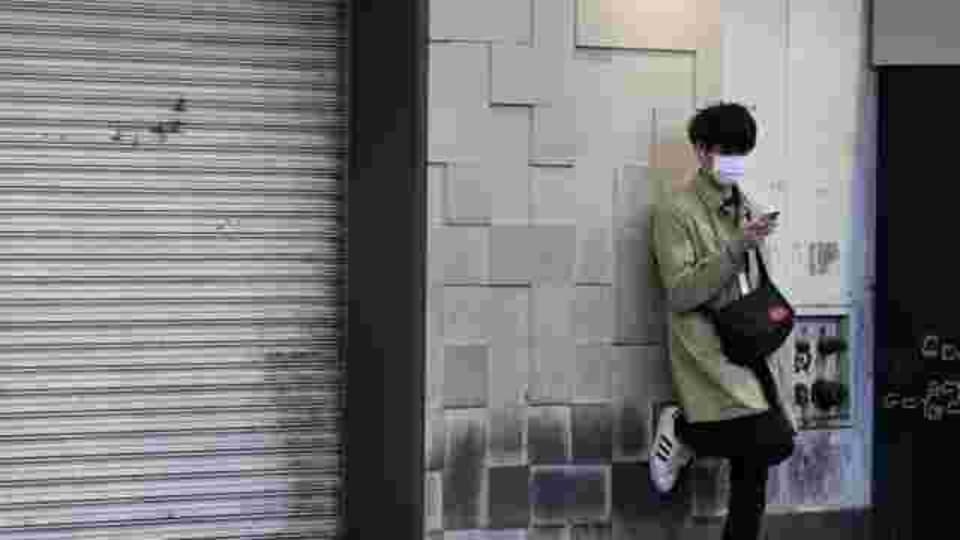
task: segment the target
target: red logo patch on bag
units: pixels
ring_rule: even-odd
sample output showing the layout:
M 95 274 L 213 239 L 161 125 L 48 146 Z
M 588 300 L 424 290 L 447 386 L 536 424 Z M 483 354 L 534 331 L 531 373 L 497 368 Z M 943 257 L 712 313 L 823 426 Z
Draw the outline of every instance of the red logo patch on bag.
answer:
M 775 323 L 779 323 L 784 321 L 790 318 L 790 311 L 786 307 L 782 306 L 774 306 L 769 311 L 769 317 L 771 321 Z

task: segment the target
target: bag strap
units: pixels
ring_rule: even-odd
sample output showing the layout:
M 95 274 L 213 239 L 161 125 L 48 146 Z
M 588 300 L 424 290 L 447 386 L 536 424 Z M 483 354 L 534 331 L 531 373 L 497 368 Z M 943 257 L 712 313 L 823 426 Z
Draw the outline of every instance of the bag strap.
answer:
M 754 252 L 757 258 L 758 268 L 762 284 L 764 282 L 769 283 L 771 282 L 767 267 L 759 247 L 747 250 L 746 265 L 746 272 L 749 277 L 750 270 L 750 260 L 749 255 L 750 251 Z M 738 185 L 732 185 L 735 210 L 735 220 L 739 227 L 741 216 L 741 211 L 746 209 L 746 217 L 751 217 L 750 212 L 744 207 L 744 198 Z M 714 226 L 715 235 L 716 230 Z
M 735 222 L 739 228 L 740 227 L 741 219 L 741 211 L 745 212 L 747 219 L 752 217 L 749 211 L 744 206 L 744 198 L 737 184 L 732 186 L 733 193 L 732 197 L 734 202 L 735 214 Z M 745 265 L 744 274 L 748 282 L 749 282 L 751 262 L 750 257 L 751 249 L 747 249 L 745 255 Z M 757 251 L 757 255 L 759 259 L 759 251 Z
M 757 259 L 759 272 L 762 282 L 770 283 L 771 282 L 765 262 L 761 253 L 759 247 L 754 249 Z

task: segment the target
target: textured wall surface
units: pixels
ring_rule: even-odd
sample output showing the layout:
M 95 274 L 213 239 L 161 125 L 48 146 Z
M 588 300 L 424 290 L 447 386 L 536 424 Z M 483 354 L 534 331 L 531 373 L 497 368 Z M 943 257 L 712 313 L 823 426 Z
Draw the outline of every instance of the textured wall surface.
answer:
M 774 271 L 796 303 L 847 309 L 845 207 L 858 117 L 859 0 L 843 1 L 845 11 L 819 0 L 763 2 L 758 9 L 745 10 L 746 0 L 681 1 L 684 11 L 616 14 L 636 4 L 619 0 L 431 0 L 429 136 L 431 223 L 429 242 L 427 452 L 427 538 L 568 539 L 679 538 L 680 531 L 708 531 L 716 525 L 694 525 L 698 518 L 721 515 L 726 502 L 724 463 L 700 460 L 670 497 L 657 496 L 649 483 L 646 456 L 657 407 L 674 398 L 666 357 L 663 301 L 654 281 L 647 234 L 650 205 L 689 174 L 693 162 L 683 127 L 696 108 L 719 98 L 739 99 L 753 106 L 763 129 L 746 188 L 785 210 L 783 237 L 775 247 Z M 855 448 L 864 446 L 855 429 L 805 433 L 796 456 L 772 473 L 769 491 L 774 510 L 842 507 L 856 502 L 863 479 Z M 812 19 L 817 13 L 831 19 L 830 45 L 816 42 Z M 789 74 L 811 80 L 824 63 L 837 74 L 829 84 L 795 83 Z

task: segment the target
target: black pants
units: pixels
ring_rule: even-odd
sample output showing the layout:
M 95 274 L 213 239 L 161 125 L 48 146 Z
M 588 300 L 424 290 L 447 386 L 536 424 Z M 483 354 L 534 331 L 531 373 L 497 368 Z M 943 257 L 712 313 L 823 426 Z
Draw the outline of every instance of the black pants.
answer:
M 759 540 L 763 517 L 766 507 L 766 490 L 769 468 L 786 460 L 794 451 L 793 430 L 783 412 L 777 405 L 775 384 L 768 368 L 764 366 L 755 371 L 767 400 L 771 405 L 770 410 L 760 414 L 724 421 L 691 423 L 680 417 L 677 427 L 677 436 L 702 457 L 718 457 L 730 459 L 730 497 L 727 517 L 722 540 Z

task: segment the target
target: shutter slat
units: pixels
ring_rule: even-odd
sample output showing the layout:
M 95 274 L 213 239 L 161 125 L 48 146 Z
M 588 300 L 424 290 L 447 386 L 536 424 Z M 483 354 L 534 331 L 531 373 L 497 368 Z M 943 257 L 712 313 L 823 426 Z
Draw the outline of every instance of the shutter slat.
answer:
M 207 281 L 212 279 L 231 280 L 272 280 L 281 281 L 315 276 L 328 277 L 335 273 L 338 267 L 333 263 L 332 257 L 324 260 L 309 260 L 302 258 L 285 260 L 271 259 L 224 260 L 199 259 L 195 260 L 125 260 L 121 259 L 107 260 L 88 260 L 39 259 L 35 257 L 30 260 L 0 260 L 0 271 L 11 282 L 89 281 L 122 281 L 134 279 L 142 282 L 155 281 Z
M 28 348 L 96 347 L 118 346 L 123 347 L 146 347 L 173 342 L 185 346 L 246 343 L 255 344 L 266 341 L 275 342 L 302 341 L 335 337 L 335 332 L 314 322 L 281 320 L 273 322 L 266 321 L 212 322 L 197 323 L 193 322 L 176 325 L 122 325 L 118 322 L 108 325 L 75 325 L 65 328 L 19 328 L 15 331 L 0 334 L 0 347 L 9 349 Z
M 297 18 L 294 12 L 270 22 L 223 18 L 218 19 L 197 17 L 146 17 L 131 13 L 91 13 L 78 8 L 68 12 L 50 10 L 41 13 L 25 10 L 17 10 L 0 20 L 0 32 L 14 32 L 33 36 L 58 35 L 77 37 L 85 35 L 102 36 L 156 37 L 164 41 L 173 38 L 244 44 L 292 40 L 305 45 L 324 40 L 337 42 L 342 40 L 338 11 L 331 9 L 326 17 Z
M 42 505 L 62 505 L 73 501 L 90 502 L 126 500 L 148 496 L 155 499 L 168 499 L 208 495 L 221 495 L 236 494 L 242 496 L 249 493 L 276 492 L 289 488 L 289 478 L 281 473 L 272 475 L 254 475 L 218 478 L 214 483 L 206 479 L 192 480 L 188 479 L 135 481 L 121 480 L 93 483 L 88 486 L 81 497 L 65 489 L 57 489 L 51 490 L 49 486 L 12 488 L 4 494 L 5 505 L 15 506 Z M 305 482 L 319 484 L 329 480 L 328 476 L 314 474 L 302 476 Z
M 290 407 L 290 403 L 277 401 L 277 397 L 268 390 L 258 390 L 255 385 L 239 386 L 239 390 L 232 390 L 225 384 L 198 392 L 172 392 L 143 395 L 132 398 L 128 395 L 96 394 L 77 393 L 65 400 L 63 395 L 36 395 L 18 396 L 14 394 L 5 398 L 5 405 L 2 416 L 12 418 L 23 418 L 55 413 L 74 417 L 100 415 L 112 411 L 141 412 L 169 410 L 173 407 L 187 409 L 202 408 L 212 410 L 226 402 L 241 408 L 263 408 Z M 312 393 L 316 391 L 316 384 L 294 391 L 283 397 L 290 399 L 313 398 Z M 322 398 L 314 400 L 318 406 L 335 406 L 337 402 L 326 402 Z M 0 459 L 8 455 L 9 450 L 5 448 L 0 451 Z M 72 449 L 73 456 L 77 449 Z M 313 402 L 305 400 L 308 404 Z
M 50 284 L 0 283 L 0 306 L 23 305 L 27 303 L 70 302 L 127 302 L 131 301 L 200 302 L 223 300 L 248 301 L 255 300 L 268 301 L 282 299 L 287 302 L 305 300 L 311 303 L 321 302 L 328 304 L 336 301 L 336 290 L 329 285 L 315 280 L 310 281 L 206 283 L 162 283 L 146 285 L 138 282 L 116 283 Z
M 102 18 L 114 15 L 136 16 L 146 18 L 160 18 L 168 20 L 183 16 L 206 17 L 215 20 L 228 20 L 239 21 L 247 17 L 259 21 L 278 21 L 284 24 L 308 16 L 315 18 L 336 18 L 343 9 L 343 4 L 326 1 L 298 0 L 285 0 L 281 2 L 266 3 L 261 0 L 205 0 L 201 3 L 189 0 L 165 0 L 161 2 L 142 0 L 121 1 L 117 0 L 8 0 L 6 10 L 10 12 L 22 12 L 36 14 L 58 13 L 63 14 L 90 13 Z
M 222 212 L 234 210 L 242 212 L 253 213 L 259 209 L 266 212 L 297 212 L 332 215 L 339 202 L 330 198 L 303 193 L 290 195 L 280 194 L 267 196 L 262 193 L 211 193 L 207 191 L 172 191 L 153 197 L 115 195 L 111 192 L 79 190 L 45 191 L 27 190 L 2 191 L 5 208 L 10 211 L 69 210 L 136 211 L 136 210 L 162 212 L 169 210 L 184 212 L 203 212 L 206 208 Z M 222 235 L 226 235 L 236 231 L 224 231 Z
M 334 430 L 337 426 L 333 419 L 325 423 L 309 413 L 265 411 L 240 411 L 206 415 L 166 414 L 142 415 L 122 414 L 84 419 L 64 418 L 14 420 L 1 420 L 0 425 L 7 437 L 21 439 L 37 437 L 74 436 L 81 434 L 103 436 L 144 432 L 147 425 L 152 431 L 247 430 L 261 430 L 280 425 L 288 429 L 302 429 L 306 428 Z M 42 477 L 45 473 L 32 465 L 18 465 L 11 468 L 12 473 Z M 129 470 L 129 475 L 148 474 L 134 469 Z M 71 478 L 78 481 L 86 480 L 87 476 L 82 475 Z M 1 486 L 9 479 L 0 479 Z M 163 474 L 163 469 L 154 474 Z M 329 460 L 335 459 L 327 454 Z M 196 470 L 198 474 L 206 471 Z
M 213 538 L 220 540 L 245 540 L 265 538 L 272 540 L 311 540 L 324 537 L 324 532 L 335 529 L 338 518 L 334 515 L 301 515 L 292 516 L 246 515 L 217 520 L 177 520 L 163 519 L 152 522 L 116 523 L 109 527 L 101 526 L 89 529 L 71 527 L 70 540 L 129 540 L 133 538 L 140 540 L 209 540 Z M 8 529 L 1 536 L 13 540 L 64 540 L 64 528 L 34 528 L 30 529 Z
M 322 170 L 298 175 L 294 173 L 261 175 L 249 175 L 198 173 L 192 175 L 185 173 L 127 172 L 104 170 L 92 175 L 70 169 L 53 174 L 41 171 L 0 171 L 0 190 L 87 190 L 94 189 L 106 192 L 134 194 L 176 192 L 207 192 L 214 190 L 225 193 L 248 192 L 270 194 L 288 192 L 305 192 L 320 195 L 339 194 L 333 180 L 337 171 L 331 170 L 326 178 Z
M 237 517 L 247 515 L 281 515 L 290 514 L 291 498 L 288 494 L 256 493 L 247 495 L 237 494 L 225 501 L 214 497 L 195 498 L 196 504 L 185 504 L 181 501 L 167 502 L 159 501 L 150 503 L 140 502 L 105 504 L 77 504 L 68 509 L 58 508 L 34 508 L 23 510 L 0 510 L 0 520 L 7 522 L 18 522 L 28 518 L 37 526 L 80 526 L 114 522 L 117 515 L 129 516 L 126 520 L 137 521 L 172 519 L 201 519 Z M 313 497 L 301 496 L 295 502 L 302 505 L 318 506 L 330 498 L 322 495 Z
M 31 119 L 39 123 L 78 120 L 121 123 L 126 122 L 132 127 L 138 119 L 145 126 L 175 117 L 183 121 L 183 137 L 169 136 L 175 139 L 187 141 L 191 127 L 229 124 L 250 125 L 287 125 L 308 128 L 318 126 L 324 120 L 342 120 L 342 113 L 323 109 L 318 107 L 288 112 L 265 109 L 238 110 L 192 107 L 179 116 L 166 109 L 175 105 L 177 96 L 168 97 L 168 103 L 158 103 L 148 106 L 121 103 L 110 106 L 87 104 L 80 108 L 69 103 L 65 105 L 28 103 L 12 103 L 0 105 L 0 119 L 20 122 Z M 46 69 L 40 65 L 37 69 Z
M 73 371 L 98 372 L 92 377 L 98 377 L 102 371 L 119 373 L 128 372 L 145 372 L 160 370 L 189 370 L 242 368 L 249 369 L 273 369 L 315 365 L 325 366 L 336 357 L 336 351 L 292 344 L 284 346 L 274 343 L 265 343 L 261 346 L 181 347 L 138 348 L 131 350 L 122 350 L 99 348 L 59 350 L 4 352 L 0 368 L 0 374 L 41 371 L 45 376 L 54 377 L 58 372 Z
M 110 234 L 147 235 L 153 234 L 179 236 L 194 234 L 215 234 L 224 231 L 242 235 L 298 235 L 316 238 L 318 234 L 328 231 L 335 223 L 332 219 L 308 215 L 299 217 L 247 216 L 243 220 L 209 216 L 165 216 L 161 212 L 139 216 L 130 214 L 107 217 L 101 215 L 59 216 L 55 222 L 43 215 L 14 214 L 0 221 L 0 235 L 19 235 L 68 234 L 80 236 L 106 235 Z
M 336 62 L 337 54 L 336 50 L 325 51 L 321 49 L 306 47 L 298 40 L 291 40 L 286 44 L 269 47 L 242 45 L 230 45 L 166 41 L 161 49 L 154 41 L 133 36 L 121 39 L 91 38 L 74 37 L 68 34 L 63 37 L 47 36 L 43 37 L 0 35 L 0 58 L 13 58 L 19 56 L 31 59 L 107 61 L 129 61 L 133 60 L 166 64 L 178 59 L 194 65 L 209 65 L 242 66 L 275 69 L 279 68 L 290 69 L 294 68 L 309 69 L 322 63 L 332 64 Z

